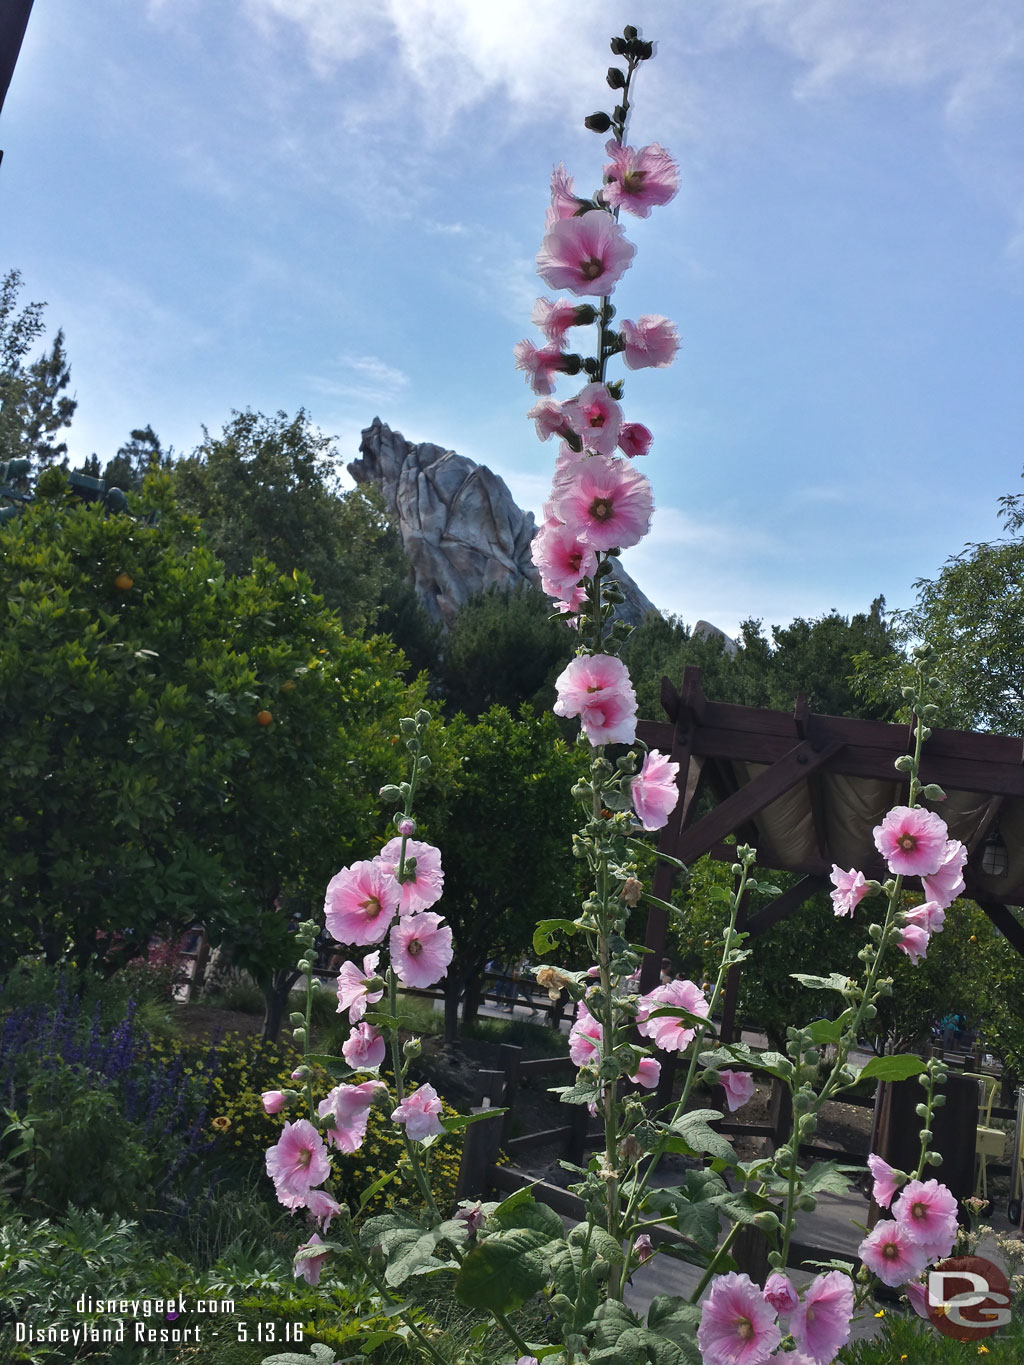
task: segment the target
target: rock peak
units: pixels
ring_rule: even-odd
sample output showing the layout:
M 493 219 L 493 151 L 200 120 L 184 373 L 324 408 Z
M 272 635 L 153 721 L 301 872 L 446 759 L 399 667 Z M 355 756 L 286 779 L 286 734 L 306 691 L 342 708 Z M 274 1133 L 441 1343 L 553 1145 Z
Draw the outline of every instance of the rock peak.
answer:
M 430 615 L 447 625 L 468 598 L 495 585 L 511 591 L 523 585 L 539 586 L 539 578 L 530 556 L 530 544 L 537 529 L 533 514 L 519 508 L 503 480 L 485 466 L 429 442 L 413 444 L 376 417 L 362 433 L 359 458 L 347 466 L 356 483 L 372 483 L 381 489 L 389 512 L 400 533 L 411 567 L 414 586 Z M 618 612 L 634 625 L 655 608 L 616 561 L 614 573 L 627 599 Z

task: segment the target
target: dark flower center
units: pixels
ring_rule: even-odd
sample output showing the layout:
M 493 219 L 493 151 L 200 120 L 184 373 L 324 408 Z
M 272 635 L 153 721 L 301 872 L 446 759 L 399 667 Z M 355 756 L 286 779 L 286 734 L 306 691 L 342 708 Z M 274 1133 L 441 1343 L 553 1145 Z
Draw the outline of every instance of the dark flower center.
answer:
M 917 839 L 911 833 L 904 833 L 897 838 L 897 843 L 900 849 L 906 852 L 911 852 L 917 847 Z
M 412 939 L 407 946 L 406 950 L 409 955 L 414 957 L 420 955 L 423 951 L 421 942 L 416 939 Z
M 580 271 L 584 279 L 592 281 L 599 277 L 604 271 L 604 263 L 599 258 L 591 257 L 580 264 Z
M 646 176 L 646 172 L 642 170 L 632 170 L 627 173 L 622 182 L 623 190 L 628 193 L 637 193 L 642 191 Z
M 900 1252 L 898 1247 L 895 1243 L 889 1242 L 883 1248 L 882 1253 L 884 1259 L 893 1260 L 899 1259 Z
M 613 501 L 609 498 L 596 498 L 590 506 L 589 513 L 592 518 L 599 521 L 607 521 L 612 517 L 614 509 Z
M 382 907 L 379 899 L 370 895 L 362 904 L 362 907 L 366 913 L 367 918 L 375 918 L 381 911 Z
M 740 1317 L 737 1321 L 737 1334 L 741 1340 L 748 1341 L 754 1337 L 754 1328 L 750 1319 L 745 1317 Z

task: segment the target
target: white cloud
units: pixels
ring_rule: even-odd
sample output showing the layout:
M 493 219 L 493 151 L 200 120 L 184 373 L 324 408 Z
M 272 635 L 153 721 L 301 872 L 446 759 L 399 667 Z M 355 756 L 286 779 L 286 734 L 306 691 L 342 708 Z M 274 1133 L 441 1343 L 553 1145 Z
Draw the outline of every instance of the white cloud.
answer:
M 311 389 L 324 396 L 357 400 L 361 402 L 387 402 L 395 399 L 409 384 L 409 376 L 401 370 L 374 356 L 360 356 L 343 354 L 335 361 L 340 374 L 309 376 L 305 382 Z

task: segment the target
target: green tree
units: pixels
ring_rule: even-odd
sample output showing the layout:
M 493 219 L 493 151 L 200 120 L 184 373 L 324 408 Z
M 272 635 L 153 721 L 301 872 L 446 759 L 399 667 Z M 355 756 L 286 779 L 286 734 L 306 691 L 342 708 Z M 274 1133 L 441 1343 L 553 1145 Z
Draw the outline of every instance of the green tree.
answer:
M 97 466 L 95 477 L 102 477 L 109 487 L 116 487 L 124 491 L 139 492 L 148 474 L 159 469 L 170 470 L 173 462 L 173 451 L 163 452 L 160 440 L 150 424 L 143 428 L 132 429 L 128 442 L 122 445 L 100 473 Z M 90 474 L 92 469 L 85 469 Z
M 45 303 L 35 301 L 18 308 L 23 279 L 19 271 L 10 269 L 0 282 L 0 461 L 22 457 L 34 457 L 44 463 L 63 453 L 67 447 L 54 445 L 52 438 L 60 427 L 69 423 L 75 409 L 75 401 L 62 395 L 70 379 L 65 356 L 63 332 L 59 332 L 49 353 L 33 362 L 27 361 L 32 348 L 45 329 L 42 316 Z
M 436 730 L 431 750 L 435 758 L 431 784 L 421 805 L 425 836 L 440 847 L 445 875 L 444 896 L 438 907 L 453 929 L 454 958 L 444 984 L 447 1039 L 456 1034 L 459 996 L 465 990 L 468 1014 L 474 1012 L 486 963 L 491 958 L 517 958 L 531 954 L 533 929 L 538 919 L 571 915 L 576 899 L 575 865 L 569 851 L 576 819 L 570 790 L 580 770 L 580 751 L 565 744 L 552 715 L 534 715 L 527 706 L 515 717 L 504 707 L 494 707 L 474 722 L 461 713 Z
M 376 790 L 400 771 L 399 753 L 391 741 L 400 714 L 419 702 L 422 689 L 406 689 L 389 642 L 349 638 L 301 573 L 283 576 L 263 560 L 248 575 L 228 576 L 189 520 L 177 514 L 165 474 L 151 479 L 145 494 L 163 510 L 155 526 L 71 498 L 59 469 L 39 480 L 36 502 L 0 532 L 0 731 L 0 913 L 5 967 L 25 951 L 44 950 L 48 959 L 117 966 L 144 949 L 152 932 L 204 921 L 215 938 L 230 941 L 265 989 L 270 1031 L 281 1004 L 280 962 L 289 960 L 288 911 L 319 908 L 328 878 L 346 861 L 361 855 L 376 825 Z
M 631 636 L 623 652 L 633 674 L 638 694 L 639 714 L 655 719 L 661 715 L 660 684 L 663 674 L 677 686 L 687 665 L 701 667 L 705 694 L 714 700 L 790 711 L 799 692 L 804 694 L 811 710 L 824 714 L 890 719 L 894 710 L 892 698 L 864 695 L 856 687 L 857 661 L 891 658 L 897 647 L 897 638 L 886 619 L 884 599 L 878 597 L 867 611 L 848 618 L 835 611 L 813 619 L 796 618 L 787 626 L 773 625 L 769 641 L 759 620 L 744 621 L 734 650 L 721 637 L 696 635 L 676 619 L 646 618 Z
M 554 679 L 575 652 L 576 638 L 563 622 L 551 619 L 551 602 L 540 590 L 528 587 L 510 591 L 494 586 L 470 598 L 457 614 L 441 644 L 437 673 L 449 713 L 461 711 L 473 719 L 497 704 L 516 712 L 524 702 L 537 711 L 550 709 L 555 699 Z
M 307 573 L 327 604 L 338 612 L 347 629 L 356 630 L 372 624 L 387 587 L 407 572 L 403 554 L 375 490 L 360 487 L 343 492 L 336 473 L 339 459 L 333 440 L 315 429 L 304 409 L 291 418 L 281 411 L 271 418 L 248 409 L 234 414 L 218 438 L 205 431 L 203 445 L 173 468 L 174 489 L 183 507 L 199 517 L 212 547 L 230 574 L 246 574 L 255 554 L 267 558 L 287 574 L 298 568 Z

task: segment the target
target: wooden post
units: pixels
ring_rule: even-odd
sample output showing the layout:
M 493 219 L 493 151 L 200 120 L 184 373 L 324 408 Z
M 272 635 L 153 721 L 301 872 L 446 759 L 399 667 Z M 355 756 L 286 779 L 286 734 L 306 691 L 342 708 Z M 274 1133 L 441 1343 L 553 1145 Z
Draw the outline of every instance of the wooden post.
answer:
M 502 1044 L 500 1049 L 505 1079 L 501 1102 L 507 1111 L 502 1117 L 500 1142 L 506 1142 L 510 1133 L 519 1078 L 519 1070 L 523 1049 L 519 1046 L 511 1044 Z
M 569 1124 L 570 1132 L 566 1142 L 564 1155 L 566 1160 L 578 1165 L 582 1165 L 585 1153 L 590 1117 L 588 1106 L 583 1104 L 569 1106 L 570 1112 Z
M 768 1122 L 773 1126 L 772 1151 L 776 1150 L 787 1142 L 792 1133 L 793 1122 L 792 1096 L 790 1090 L 782 1080 L 776 1077 L 773 1081 L 768 1110 Z
M 946 1095 L 946 1105 L 933 1111 L 931 1148 L 943 1156 L 942 1166 L 926 1168 L 925 1179 L 939 1178 L 959 1201 L 973 1194 L 976 1139 L 978 1119 L 978 1085 L 976 1081 L 950 1072 L 941 1091 Z M 923 1101 L 924 1091 L 916 1079 L 881 1084 L 876 1095 L 875 1116 L 872 1149 L 891 1166 L 909 1172 L 916 1171 L 920 1150 L 919 1134 L 922 1122 L 915 1113 L 916 1106 Z M 868 1222 L 872 1226 L 879 1216 L 879 1211 L 872 1200 Z
M 768 1255 L 769 1249 L 765 1234 L 752 1224 L 748 1224 L 742 1226 L 732 1246 L 732 1254 L 740 1273 L 746 1273 L 755 1284 L 762 1285 L 766 1282 L 769 1271 Z
M 456 1199 L 479 1199 L 488 1193 L 490 1184 L 489 1170 L 496 1162 L 502 1137 L 502 1115 L 496 1112 L 466 1127 L 464 1132 L 462 1154 L 456 1189 Z M 475 1107 L 472 1113 L 489 1112 Z

